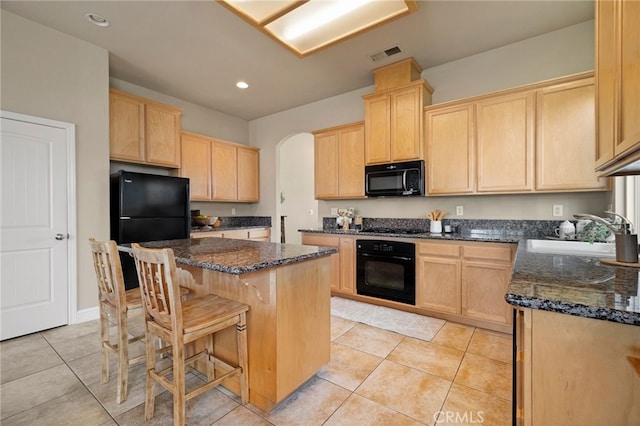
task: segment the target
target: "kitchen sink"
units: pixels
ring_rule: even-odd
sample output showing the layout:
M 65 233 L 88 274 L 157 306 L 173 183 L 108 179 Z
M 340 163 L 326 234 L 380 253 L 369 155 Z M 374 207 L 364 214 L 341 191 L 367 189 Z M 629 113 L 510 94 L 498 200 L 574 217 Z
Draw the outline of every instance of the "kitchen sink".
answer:
M 570 255 L 575 255 L 601 257 L 616 258 L 615 243 L 593 243 L 577 241 L 563 240 L 543 240 L 531 239 L 527 241 L 527 251 L 535 253 L 544 253 Z

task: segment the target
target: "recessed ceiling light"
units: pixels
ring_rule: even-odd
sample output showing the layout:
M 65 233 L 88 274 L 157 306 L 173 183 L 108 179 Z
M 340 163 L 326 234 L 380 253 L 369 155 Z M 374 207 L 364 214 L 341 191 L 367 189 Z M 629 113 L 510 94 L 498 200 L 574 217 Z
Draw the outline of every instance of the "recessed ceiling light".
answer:
M 236 83 L 236 86 L 241 89 L 245 89 L 249 87 L 248 83 L 244 81 L 240 81 Z
M 85 19 L 91 23 L 101 27 L 108 27 L 110 24 L 108 20 L 100 15 L 93 13 L 85 13 L 84 15 Z

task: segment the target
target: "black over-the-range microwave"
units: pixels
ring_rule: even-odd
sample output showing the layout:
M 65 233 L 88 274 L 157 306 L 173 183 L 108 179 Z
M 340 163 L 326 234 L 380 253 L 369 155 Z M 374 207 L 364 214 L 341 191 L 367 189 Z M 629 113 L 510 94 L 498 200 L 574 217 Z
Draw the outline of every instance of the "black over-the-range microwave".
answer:
M 424 174 L 424 161 L 422 160 L 404 162 L 365 166 L 365 194 L 368 196 L 419 196 L 424 195 L 424 187 L 425 183 Z

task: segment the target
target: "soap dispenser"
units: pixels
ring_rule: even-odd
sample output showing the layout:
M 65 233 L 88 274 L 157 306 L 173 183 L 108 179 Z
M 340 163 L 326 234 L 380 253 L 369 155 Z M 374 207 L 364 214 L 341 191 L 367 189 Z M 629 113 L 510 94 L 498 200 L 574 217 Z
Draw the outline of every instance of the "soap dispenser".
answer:
M 620 232 L 615 234 L 616 252 L 616 259 L 618 262 L 633 263 L 638 263 L 638 241 L 637 234 L 631 234 L 631 227 L 630 223 L 626 222 L 621 224 Z

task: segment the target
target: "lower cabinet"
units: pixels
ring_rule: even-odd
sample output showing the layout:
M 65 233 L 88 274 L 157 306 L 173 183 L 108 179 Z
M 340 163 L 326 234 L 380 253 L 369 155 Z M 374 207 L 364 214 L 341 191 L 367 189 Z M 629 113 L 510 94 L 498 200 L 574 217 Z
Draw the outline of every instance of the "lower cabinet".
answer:
M 269 242 L 270 240 L 270 228 L 248 228 L 246 229 L 239 229 L 204 232 L 197 232 L 191 233 L 191 238 L 203 238 L 207 237 L 222 238 L 240 239 Z
M 355 238 L 343 238 L 334 236 L 318 234 L 302 233 L 302 244 L 307 245 L 331 247 L 335 247 L 339 249 L 339 253 L 331 255 L 332 271 L 331 290 L 333 294 L 345 294 L 350 295 L 356 293 L 355 284 Z
M 640 425 L 640 327 L 636 326 L 540 310 L 523 309 L 517 310 L 515 340 L 517 349 L 516 364 L 516 424 L 529 426 L 544 425 Z
M 416 307 L 435 313 L 448 314 L 447 319 L 507 332 L 511 331 L 512 316 L 510 307 L 503 298 L 511 278 L 512 268 L 516 246 L 512 244 L 497 243 L 432 241 L 417 243 L 417 254 Z

